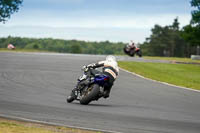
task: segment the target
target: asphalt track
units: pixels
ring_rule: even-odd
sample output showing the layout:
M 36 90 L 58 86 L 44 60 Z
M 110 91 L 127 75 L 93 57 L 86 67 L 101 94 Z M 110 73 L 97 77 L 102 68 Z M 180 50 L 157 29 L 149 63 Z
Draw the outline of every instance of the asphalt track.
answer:
M 175 87 L 169 86 L 144 79 L 123 71 L 120 71 L 120 75 L 112 89 L 111 95 L 109 99 L 101 99 L 86 106 L 82 105 L 76 102 L 70 104 L 65 102 L 66 95 L 69 93 L 76 83 L 76 79 L 81 75 L 81 66 L 91 63 L 95 61 L 102 60 L 105 56 L 82 55 L 62 54 L 47 54 L 25 53 L 12 53 L 0 52 L 0 115 L 4 115 L 13 117 L 17 117 L 66 125 L 104 130 L 108 131 L 130 133 L 200 133 L 200 93 Z M 144 59 L 121 57 L 117 58 L 121 60 L 135 60 L 144 61 Z

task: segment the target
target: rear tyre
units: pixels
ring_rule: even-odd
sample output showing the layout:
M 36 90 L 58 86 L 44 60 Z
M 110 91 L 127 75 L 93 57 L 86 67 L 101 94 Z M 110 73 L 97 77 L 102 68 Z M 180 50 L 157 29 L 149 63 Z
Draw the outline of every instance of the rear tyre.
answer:
M 142 51 L 140 49 L 137 53 L 139 57 L 142 57 Z
M 80 104 L 86 105 L 90 103 L 91 101 L 96 99 L 98 97 L 100 90 L 99 85 L 95 84 L 92 85 L 84 90 L 84 91 L 81 96 L 80 100 Z
M 135 53 L 134 54 L 134 50 L 130 50 L 129 56 L 130 55 L 132 57 L 133 57 Z

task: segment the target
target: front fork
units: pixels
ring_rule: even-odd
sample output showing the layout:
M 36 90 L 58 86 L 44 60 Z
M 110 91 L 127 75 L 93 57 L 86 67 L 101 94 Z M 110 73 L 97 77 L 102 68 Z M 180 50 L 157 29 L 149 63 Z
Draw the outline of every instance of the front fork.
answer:
M 83 89 L 89 85 L 90 83 L 89 79 L 84 79 L 86 80 L 78 81 L 78 82 L 74 89 L 72 90 L 72 94 L 70 95 L 74 95 L 76 98 L 76 100 L 80 100 L 80 97 Z

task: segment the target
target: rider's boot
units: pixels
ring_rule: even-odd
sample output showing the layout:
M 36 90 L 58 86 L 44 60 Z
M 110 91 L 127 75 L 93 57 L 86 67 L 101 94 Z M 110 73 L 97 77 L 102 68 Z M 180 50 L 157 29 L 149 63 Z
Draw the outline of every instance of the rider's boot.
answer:
M 108 98 L 110 94 L 111 88 L 109 89 L 104 90 L 103 96 L 104 98 Z

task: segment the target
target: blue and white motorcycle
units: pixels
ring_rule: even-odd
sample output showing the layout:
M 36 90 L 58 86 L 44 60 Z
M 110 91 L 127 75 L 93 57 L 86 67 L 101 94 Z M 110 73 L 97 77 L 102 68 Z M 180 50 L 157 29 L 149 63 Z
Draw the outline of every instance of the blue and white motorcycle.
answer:
M 84 67 L 82 68 L 83 72 L 83 75 L 78 78 L 78 80 L 77 84 L 75 88 L 72 92 L 70 96 L 68 96 L 67 101 L 69 103 L 73 102 L 74 100 L 78 100 L 80 103 L 81 104 L 87 105 L 88 104 L 92 101 L 93 101 L 97 100 L 103 96 L 104 88 L 104 86 L 108 83 L 109 77 L 101 72 L 97 70 L 90 67 Z

